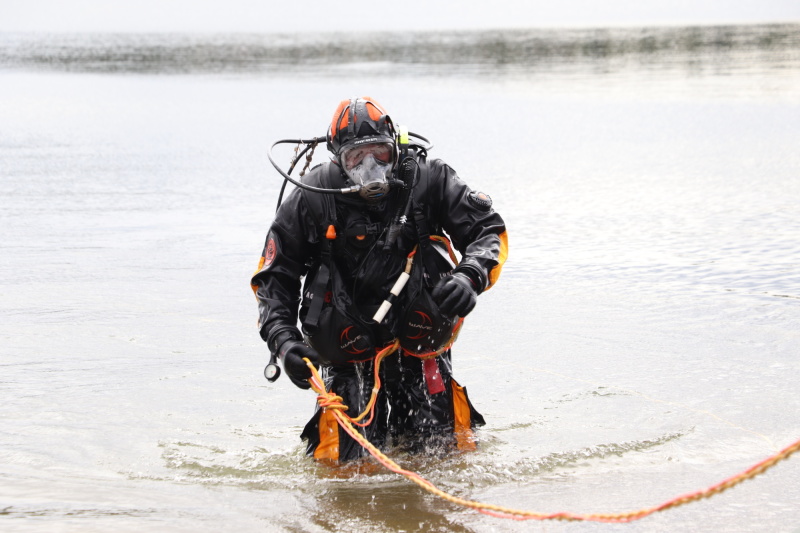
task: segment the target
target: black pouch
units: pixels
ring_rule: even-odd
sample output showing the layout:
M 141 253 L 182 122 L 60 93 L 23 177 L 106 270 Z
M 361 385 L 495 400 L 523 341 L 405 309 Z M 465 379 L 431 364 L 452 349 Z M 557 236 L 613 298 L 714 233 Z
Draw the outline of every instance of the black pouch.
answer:
M 320 356 L 322 364 L 340 366 L 372 358 L 375 354 L 375 344 L 370 329 L 352 317 L 341 308 L 349 301 L 345 293 L 334 294 L 343 284 L 335 270 L 328 275 L 329 270 L 322 264 L 317 272 L 311 274 L 307 280 L 299 315 L 305 340 Z M 324 284 L 317 279 L 322 272 Z
M 322 308 L 317 327 L 313 328 L 303 327 L 306 342 L 317 351 L 323 364 L 338 366 L 371 359 L 376 354 L 375 345 L 370 331 L 357 323 L 338 310 L 334 305 L 329 305 Z
M 431 296 L 432 288 L 438 280 L 452 271 L 455 266 L 451 260 L 446 245 L 438 240 L 432 240 L 429 247 L 430 251 L 424 261 L 416 261 L 407 287 L 408 301 L 401 318 L 398 336 L 401 348 L 408 353 L 418 356 L 434 355 L 447 348 L 456 333 L 461 321 L 457 316 L 445 316 Z

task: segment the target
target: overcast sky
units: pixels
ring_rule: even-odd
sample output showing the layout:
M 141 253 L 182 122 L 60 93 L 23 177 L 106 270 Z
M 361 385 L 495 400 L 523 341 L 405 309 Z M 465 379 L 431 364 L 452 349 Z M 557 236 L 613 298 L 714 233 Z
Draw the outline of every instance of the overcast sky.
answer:
M 391 0 L 378 2 L 313 0 L 0 0 L 0 31 L 93 32 L 261 32 L 409 30 L 542 27 L 574 27 L 652 25 L 673 25 L 773 22 L 800 22 L 800 0 L 583 0 L 551 0 L 547 2 L 535 0 Z

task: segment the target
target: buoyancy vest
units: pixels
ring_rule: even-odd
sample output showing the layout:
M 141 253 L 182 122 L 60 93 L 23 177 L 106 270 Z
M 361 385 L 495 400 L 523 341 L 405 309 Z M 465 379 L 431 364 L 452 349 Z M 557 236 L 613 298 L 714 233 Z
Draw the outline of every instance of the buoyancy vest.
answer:
M 443 315 L 431 296 L 431 290 L 438 280 L 452 271 L 456 264 L 449 242 L 443 235 L 430 235 L 426 218 L 420 206 L 414 204 L 406 233 L 412 235 L 417 249 L 409 280 L 403 293 L 380 325 L 370 318 L 387 294 L 376 294 L 367 302 L 353 302 L 354 294 L 346 288 L 340 267 L 350 268 L 349 253 L 380 254 L 381 240 L 385 235 L 386 224 L 349 215 L 353 210 L 343 209 L 344 213 L 337 213 L 337 203 L 333 196 L 302 190 L 304 200 L 319 235 L 319 254 L 305 280 L 300 311 L 300 318 L 305 339 L 319 354 L 323 362 L 330 365 L 341 365 L 372 359 L 378 350 L 398 339 L 405 352 L 425 357 L 440 352 L 451 342 L 460 324 L 460 319 Z M 339 167 L 332 163 L 319 171 L 320 187 L 337 188 L 342 180 Z M 392 257 L 384 256 L 386 272 L 377 273 L 385 279 L 401 272 L 406 260 L 404 252 L 395 251 Z

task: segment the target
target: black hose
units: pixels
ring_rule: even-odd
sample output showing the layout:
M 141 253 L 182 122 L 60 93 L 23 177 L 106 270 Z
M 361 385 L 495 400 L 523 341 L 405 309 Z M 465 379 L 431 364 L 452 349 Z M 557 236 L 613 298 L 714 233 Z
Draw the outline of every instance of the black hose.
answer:
M 398 198 L 398 204 L 397 209 L 388 230 L 386 240 L 384 244 L 383 250 L 387 251 L 391 250 L 399 235 L 405 222 L 405 218 L 408 212 L 411 201 L 413 187 L 416 185 L 417 178 L 419 171 L 419 166 L 414 157 L 408 156 L 401 162 L 398 172 L 398 176 L 399 180 L 402 184 L 402 188 Z
M 329 189 L 310 186 L 292 178 L 290 175 L 302 156 L 313 146 L 322 142 L 327 142 L 327 136 L 323 136 L 310 139 L 286 139 L 275 142 L 270 148 L 268 152 L 268 157 L 272 165 L 284 178 L 284 182 L 281 188 L 276 209 L 280 206 L 287 182 L 290 182 L 296 186 L 310 191 L 325 194 L 347 194 L 357 192 L 361 186 L 356 186 L 334 189 Z M 275 147 L 280 144 L 305 144 L 306 146 L 296 157 L 289 168 L 288 172 L 283 171 L 273 158 L 272 153 Z M 425 155 L 433 146 L 427 138 L 415 133 L 409 132 L 409 136 L 419 139 L 425 142 L 426 146 L 415 144 Z M 410 191 L 409 196 L 404 198 L 399 207 L 407 211 L 408 203 L 410 196 Z M 414 186 L 413 179 L 409 182 L 405 182 L 404 188 L 409 190 Z M 398 215 L 397 220 L 405 214 L 405 212 Z M 400 178 L 402 182 L 405 178 L 401 175 Z M 400 175 L 403 171 L 401 168 Z
M 288 139 L 275 142 L 271 147 L 268 153 L 268 157 L 274 168 L 283 176 L 286 181 L 290 182 L 296 186 L 311 191 L 326 194 L 345 194 L 359 191 L 360 186 L 354 186 L 346 188 L 336 189 L 328 189 L 310 186 L 292 178 L 289 174 L 281 169 L 272 157 L 272 152 L 275 146 L 279 144 L 285 144 L 289 143 L 293 144 L 302 143 L 308 144 L 326 141 L 327 137 L 320 137 L 308 140 L 298 139 Z

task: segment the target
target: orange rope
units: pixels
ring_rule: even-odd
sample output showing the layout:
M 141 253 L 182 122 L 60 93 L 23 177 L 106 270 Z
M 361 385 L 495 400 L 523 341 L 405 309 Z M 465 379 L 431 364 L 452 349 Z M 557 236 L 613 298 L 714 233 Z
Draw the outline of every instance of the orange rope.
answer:
M 450 241 L 446 237 L 437 235 L 430 236 L 430 240 L 432 240 L 443 243 L 445 245 L 449 255 L 451 259 L 455 265 L 460 264 L 452 248 Z
M 716 495 L 764 472 L 800 450 L 800 439 L 774 455 L 754 465 L 743 472 L 729 478 L 708 488 L 673 498 L 657 506 L 630 512 L 601 514 L 579 514 L 567 512 L 543 513 L 516 509 L 460 498 L 441 490 L 432 483 L 418 474 L 404 469 L 379 450 L 356 430 L 342 411 L 348 407 L 335 404 L 330 398 L 338 398 L 325 390 L 324 384 L 317 370 L 310 361 L 306 359 L 307 364 L 311 370 L 313 376 L 308 380 L 313 390 L 328 403 L 320 407 L 332 409 L 337 421 L 344 431 L 364 448 L 381 464 L 389 470 L 405 477 L 429 492 L 455 504 L 470 508 L 491 516 L 516 520 L 543 520 L 588 521 L 611 523 L 622 523 L 636 521 L 658 512 L 673 508 Z
M 345 412 L 350 408 L 343 404 L 343 398 L 337 395 L 332 392 L 326 391 L 324 385 L 315 368 L 306 360 L 307 364 L 312 368 L 312 374 L 319 378 L 319 386 L 313 390 L 318 393 L 317 401 L 321 408 L 334 410 L 339 413 L 348 421 L 354 425 L 361 427 L 367 427 L 372 423 L 374 416 L 374 410 L 381 385 L 379 373 L 381 361 L 399 348 L 399 341 L 397 341 L 379 351 L 374 358 L 374 383 L 370 398 L 363 412 L 355 417 L 350 417 Z M 369 419 L 365 422 L 360 421 L 369 413 Z

